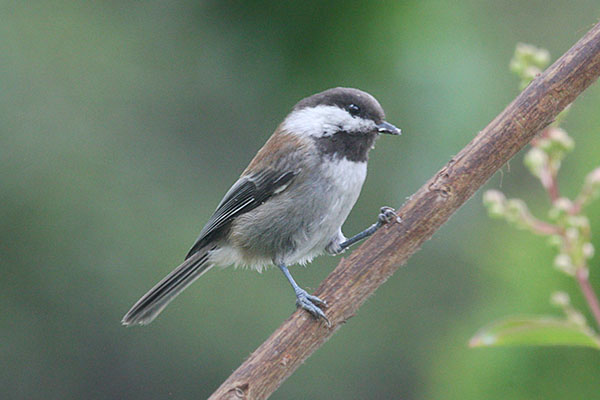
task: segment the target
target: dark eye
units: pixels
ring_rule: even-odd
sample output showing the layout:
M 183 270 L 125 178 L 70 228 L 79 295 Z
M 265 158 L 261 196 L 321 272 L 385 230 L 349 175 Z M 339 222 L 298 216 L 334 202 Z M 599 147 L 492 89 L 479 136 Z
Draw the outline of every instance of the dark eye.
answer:
M 348 112 L 353 116 L 355 116 L 359 114 L 360 112 L 360 107 L 355 104 L 350 104 L 347 108 Z

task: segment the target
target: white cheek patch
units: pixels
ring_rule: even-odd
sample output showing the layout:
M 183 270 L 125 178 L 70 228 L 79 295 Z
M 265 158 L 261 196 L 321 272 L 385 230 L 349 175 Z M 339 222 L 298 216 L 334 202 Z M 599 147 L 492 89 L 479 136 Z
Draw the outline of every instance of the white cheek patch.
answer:
M 377 130 L 376 124 L 373 121 L 351 116 L 347 111 L 335 106 L 320 105 L 315 107 L 306 108 L 294 111 L 285 119 L 282 126 L 287 132 L 302 136 L 322 137 L 332 135 L 340 131 L 344 131 L 349 133 L 358 132 L 365 132 Z

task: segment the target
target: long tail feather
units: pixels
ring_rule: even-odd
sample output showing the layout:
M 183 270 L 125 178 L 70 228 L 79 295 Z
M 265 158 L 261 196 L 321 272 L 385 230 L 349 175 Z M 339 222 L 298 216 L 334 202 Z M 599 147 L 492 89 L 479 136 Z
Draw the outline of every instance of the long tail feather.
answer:
M 168 304 L 172 300 L 204 273 L 214 265 L 208 262 L 209 249 L 199 251 L 188 258 L 174 270 L 157 284 L 152 289 L 136 302 L 123 318 L 121 322 L 124 326 L 141 325 L 146 325 L 153 321 L 158 315 Z

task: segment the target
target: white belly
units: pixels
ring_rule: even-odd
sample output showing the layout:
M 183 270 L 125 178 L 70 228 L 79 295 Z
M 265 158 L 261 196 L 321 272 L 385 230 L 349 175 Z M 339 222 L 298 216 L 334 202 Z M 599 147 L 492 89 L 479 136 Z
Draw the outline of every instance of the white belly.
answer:
M 341 228 L 357 200 L 366 176 L 367 169 L 366 162 L 353 162 L 346 159 L 337 159 L 326 168 L 322 170 L 323 181 L 328 183 L 321 186 L 325 189 L 320 193 L 315 193 L 314 196 L 323 196 L 323 212 L 315 212 L 320 216 L 315 222 L 314 234 L 299 241 L 300 246 L 292 253 L 287 255 L 283 261 L 289 265 L 298 263 L 303 264 L 310 261 L 316 256 L 323 253 L 327 245 L 334 239 L 338 237 Z

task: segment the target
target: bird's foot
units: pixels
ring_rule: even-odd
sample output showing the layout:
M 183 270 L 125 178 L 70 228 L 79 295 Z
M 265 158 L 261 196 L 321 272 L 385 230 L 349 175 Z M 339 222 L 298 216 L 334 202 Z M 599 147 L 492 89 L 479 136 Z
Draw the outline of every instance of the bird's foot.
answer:
M 323 300 L 318 297 L 308 294 L 305 290 L 301 289 L 296 291 L 296 296 L 297 298 L 296 303 L 297 307 L 299 307 L 309 312 L 313 317 L 317 319 L 321 318 L 325 321 L 328 327 L 332 326 L 330 322 L 323 311 L 319 307 L 327 308 L 327 303 Z
M 381 225 L 395 221 L 399 223 L 402 221 L 394 209 L 390 207 L 384 206 L 385 207 L 381 207 L 380 212 L 378 218 L 378 224 Z

